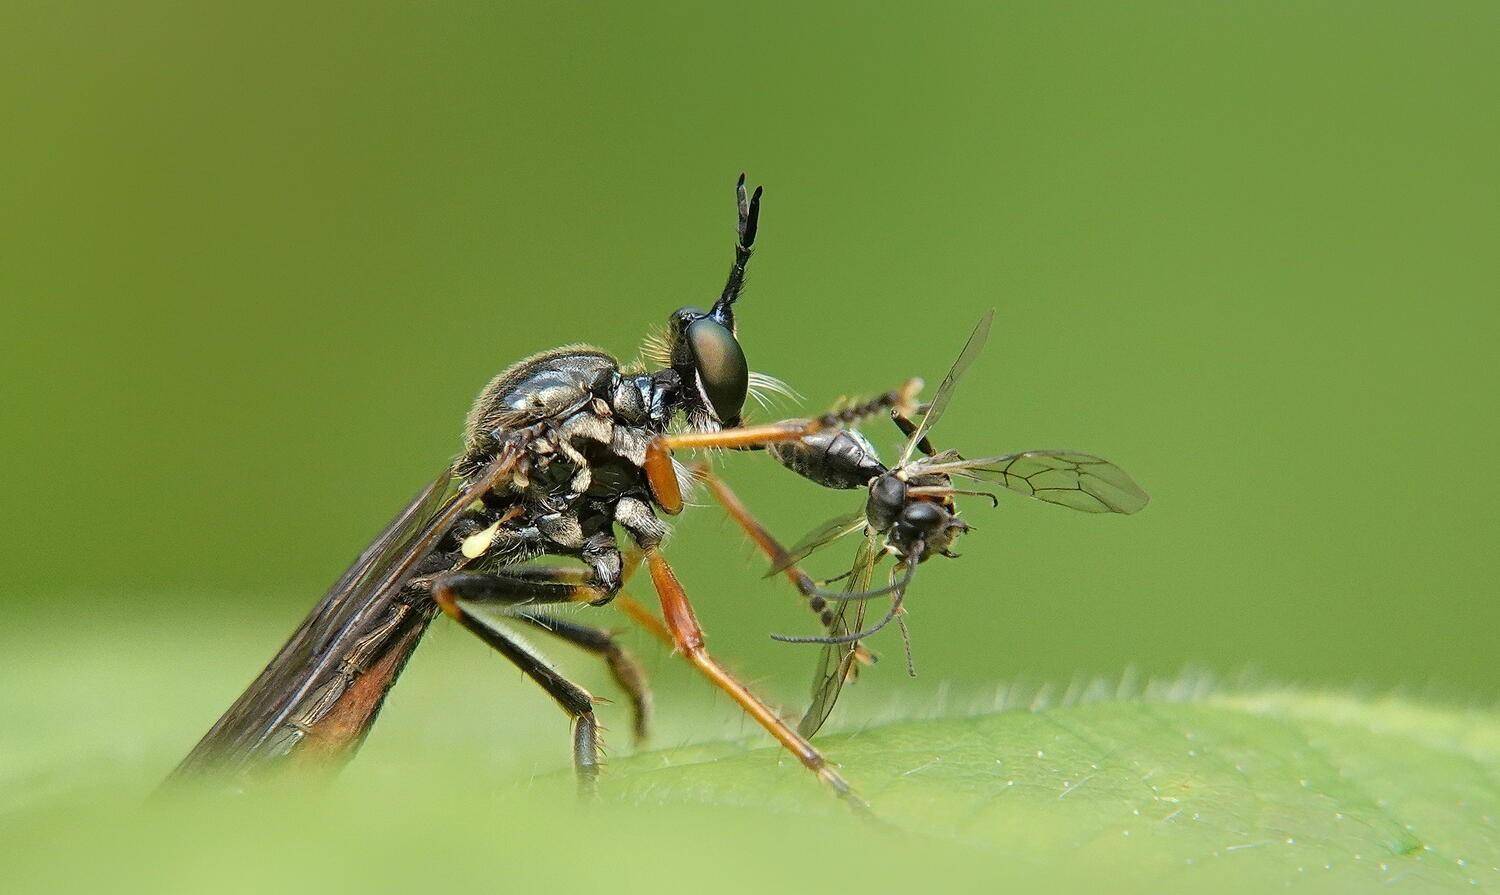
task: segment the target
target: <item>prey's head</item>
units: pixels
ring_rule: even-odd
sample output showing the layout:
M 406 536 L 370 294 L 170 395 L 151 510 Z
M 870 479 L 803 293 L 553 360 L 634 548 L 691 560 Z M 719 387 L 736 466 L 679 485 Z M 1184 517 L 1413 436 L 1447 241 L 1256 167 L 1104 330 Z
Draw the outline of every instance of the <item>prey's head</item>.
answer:
M 934 500 L 918 499 L 910 502 L 902 509 L 888 535 L 889 542 L 903 557 L 914 558 L 920 563 L 934 554 L 955 557 L 950 549 L 958 536 L 970 530 L 970 526 L 946 506 Z
M 956 506 L 949 495 L 920 493 L 928 490 L 949 491 L 946 482 L 939 484 L 937 477 L 922 477 L 911 484 L 896 471 L 880 475 L 870 483 L 865 516 L 877 530 L 883 532 L 890 548 L 902 557 L 920 562 L 934 554 L 957 556 L 950 549 L 959 536 L 970 530 L 970 526 L 959 517 Z

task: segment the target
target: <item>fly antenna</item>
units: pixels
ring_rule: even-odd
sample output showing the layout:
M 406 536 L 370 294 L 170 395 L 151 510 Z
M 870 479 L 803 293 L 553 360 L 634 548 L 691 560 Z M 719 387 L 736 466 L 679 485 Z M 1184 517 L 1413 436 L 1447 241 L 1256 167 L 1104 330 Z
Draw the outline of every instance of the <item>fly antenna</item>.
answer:
M 728 329 L 734 332 L 733 305 L 743 291 L 746 267 L 752 255 L 758 228 L 758 221 L 763 187 L 757 185 L 753 194 L 748 196 L 745 185 L 746 176 L 742 171 L 736 185 L 736 194 L 738 217 L 735 257 L 721 296 L 713 305 L 708 316 Z

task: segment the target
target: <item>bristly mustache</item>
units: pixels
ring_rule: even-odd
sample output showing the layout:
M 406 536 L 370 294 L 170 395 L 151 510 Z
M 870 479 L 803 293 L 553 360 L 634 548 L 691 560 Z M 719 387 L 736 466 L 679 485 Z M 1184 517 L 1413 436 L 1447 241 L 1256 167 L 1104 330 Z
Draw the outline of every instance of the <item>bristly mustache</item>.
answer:
M 795 403 L 804 400 L 804 396 L 783 380 L 769 374 L 750 370 L 748 381 L 748 394 L 763 409 L 771 409 L 783 401 Z M 665 327 L 658 325 L 649 330 L 643 339 L 638 351 L 640 362 L 649 368 L 665 368 L 671 366 L 672 346 Z
M 765 373 L 750 371 L 748 378 L 748 394 L 764 409 L 769 409 L 780 399 L 791 402 L 803 401 L 803 396 L 783 380 Z

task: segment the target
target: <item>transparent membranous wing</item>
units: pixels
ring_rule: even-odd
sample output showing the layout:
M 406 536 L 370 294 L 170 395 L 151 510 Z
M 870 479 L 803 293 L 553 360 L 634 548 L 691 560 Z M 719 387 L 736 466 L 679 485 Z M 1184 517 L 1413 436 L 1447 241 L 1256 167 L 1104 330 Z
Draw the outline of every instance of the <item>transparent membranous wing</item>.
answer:
M 994 316 L 994 310 L 990 309 L 983 315 L 970 335 L 958 357 L 941 383 L 921 422 L 905 443 L 897 465 L 904 465 L 910 461 L 917 447 L 941 418 L 952 398 L 953 392 L 958 381 L 981 352 L 987 340 Z
M 512 471 L 516 453 L 505 449 L 474 480 L 466 482 L 451 470 L 445 470 L 402 510 L 325 595 L 267 666 L 181 763 L 173 775 L 180 777 L 212 769 L 233 771 L 280 758 L 301 742 L 302 724 L 287 723 L 310 706 L 327 706 L 350 691 L 338 679 L 360 641 L 386 621 L 418 562 L 428 555 L 463 511 Z M 410 651 L 430 615 L 417 614 L 404 628 L 416 636 L 401 638 L 399 648 Z M 339 748 L 355 748 L 368 726 L 339 733 Z M 373 712 L 361 724 L 373 723 Z
M 1107 460 L 1085 453 L 1063 450 L 1034 450 L 998 457 L 935 464 L 924 471 L 947 473 L 998 484 L 1025 496 L 1084 512 L 1132 514 L 1144 508 L 1150 497 L 1127 473 Z
M 775 562 L 767 573 L 766 578 L 775 575 L 795 565 L 820 548 L 836 540 L 861 529 L 865 524 L 865 512 L 861 510 L 830 519 L 810 532 Z
M 858 641 L 823 645 L 813 680 L 810 705 L 798 725 L 798 732 L 810 739 L 828 718 L 845 683 L 857 675 L 860 656 L 869 656 Z M 858 550 L 844 589 L 846 593 L 868 590 L 875 565 L 881 554 L 881 535 L 868 529 Z M 833 617 L 826 630 L 830 636 L 842 636 L 862 630 L 867 603 L 863 600 L 831 602 Z
M 404 578 L 392 578 L 391 573 L 406 565 L 414 554 L 425 551 L 420 543 L 433 524 L 458 498 L 461 482 L 447 470 L 413 498 L 327 592 L 268 665 L 187 756 L 173 774 L 180 777 L 212 769 L 235 770 L 253 761 L 277 759 L 288 747 L 275 737 L 284 722 L 329 675 L 347 650 L 350 639 L 361 634 L 384 614 Z

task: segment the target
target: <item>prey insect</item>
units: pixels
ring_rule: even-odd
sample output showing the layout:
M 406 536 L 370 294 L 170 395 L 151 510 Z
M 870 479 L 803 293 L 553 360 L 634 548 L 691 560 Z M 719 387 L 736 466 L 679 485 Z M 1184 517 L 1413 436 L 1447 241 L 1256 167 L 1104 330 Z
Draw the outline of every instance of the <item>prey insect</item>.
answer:
M 637 735 L 646 733 L 651 696 L 640 668 L 609 632 L 545 614 L 548 606 L 578 602 L 600 605 L 615 599 L 634 566 L 616 538 L 622 531 L 633 556 L 643 556 L 660 599 L 665 624 L 644 618 L 712 683 L 726 692 L 823 781 L 858 804 L 848 785 L 819 752 L 711 656 L 684 589 L 659 548 L 669 528 L 659 516 L 679 513 L 683 504 L 673 451 L 704 448 L 752 449 L 842 426 L 895 405 L 896 392 L 815 419 L 742 426 L 744 400 L 752 391 L 785 389 L 778 381 L 750 371 L 738 339 L 735 312 L 756 237 L 762 191 L 747 195 L 743 174 L 736 185 L 737 237 L 727 283 L 708 311 L 685 307 L 671 314 L 667 332 L 654 346 L 660 368 L 630 370 L 602 350 L 576 344 L 529 357 L 496 376 L 482 391 L 468 416 L 462 454 L 402 510 L 327 592 L 268 665 L 173 772 L 178 778 L 209 771 L 241 775 L 289 762 L 336 761 L 350 757 L 367 736 L 391 687 L 428 625 L 440 610 L 529 675 L 572 718 L 572 761 L 586 789 L 599 773 L 600 735 L 591 694 L 570 681 L 503 627 L 474 613 L 480 606 L 602 657 L 632 702 Z M 572 565 L 536 564 L 543 556 L 570 558 Z
M 904 602 L 919 565 L 934 555 L 957 557 L 951 547 L 971 526 L 959 515 L 956 496 L 981 496 L 998 506 L 998 497 L 988 491 L 959 487 L 955 479 L 1000 486 L 1028 497 L 1089 513 L 1136 513 L 1150 498 L 1122 469 L 1099 457 L 1071 450 L 1035 450 L 969 460 L 953 450 L 936 451 L 928 437 L 950 404 L 957 383 L 982 350 L 995 315 L 992 309 L 981 318 L 929 404 L 914 406 L 914 395 L 905 393 L 889 413 L 906 439 L 895 466 L 886 466 L 869 440 L 854 427 L 828 427 L 796 440 L 767 445 L 767 451 L 788 468 L 827 488 L 867 490 L 863 507 L 818 526 L 792 548 L 785 548 L 757 521 L 722 480 L 707 476 L 714 496 L 772 560 L 770 575 L 785 573 L 817 615 L 825 632 L 808 636 L 771 635 L 779 641 L 823 645 L 813 683 L 811 704 L 798 725 L 799 733 L 810 738 L 828 718 L 844 684 L 873 658 L 860 642 L 895 622 L 902 630 L 909 668 L 914 674 L 904 620 Z M 852 567 L 834 580 L 818 582 L 798 566 L 819 549 L 853 533 L 862 535 Z M 887 555 L 895 559 L 886 584 L 872 587 L 876 565 Z M 889 609 L 873 624 L 865 624 L 868 604 L 889 596 Z M 827 587 L 841 581 L 841 590 Z

